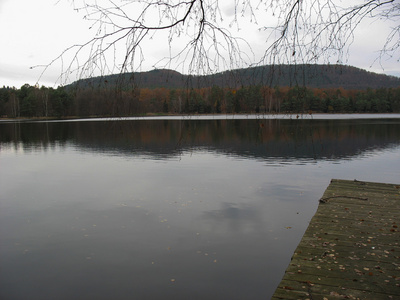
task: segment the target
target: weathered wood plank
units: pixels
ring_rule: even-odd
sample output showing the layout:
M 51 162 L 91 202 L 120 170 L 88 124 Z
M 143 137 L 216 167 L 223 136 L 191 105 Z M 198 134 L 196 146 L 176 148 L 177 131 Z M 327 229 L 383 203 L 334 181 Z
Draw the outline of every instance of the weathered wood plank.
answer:
M 340 180 L 333 180 L 320 200 L 320 204 L 293 256 L 283 278 L 272 299 L 400 299 L 400 232 L 398 227 L 400 222 L 400 185 Z
M 373 300 L 386 299 L 390 299 L 387 293 L 379 293 L 377 292 L 372 295 L 368 290 L 364 290 L 347 288 L 342 287 L 336 284 L 335 286 L 329 285 L 322 285 L 318 283 L 304 282 L 286 280 L 282 280 L 282 287 L 280 286 L 276 291 L 272 298 L 273 299 L 319 299 L 323 300 L 328 299 L 369 299 Z

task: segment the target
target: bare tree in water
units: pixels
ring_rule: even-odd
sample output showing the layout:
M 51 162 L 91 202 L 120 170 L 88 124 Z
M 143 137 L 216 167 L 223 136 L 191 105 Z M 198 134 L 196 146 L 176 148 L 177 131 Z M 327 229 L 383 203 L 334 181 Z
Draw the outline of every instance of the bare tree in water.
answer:
M 400 31 L 400 1 L 362 0 L 351 1 L 329 0 L 325 1 L 313 0 L 185 0 L 166 0 L 162 1 L 150 0 L 72 0 L 74 9 L 84 14 L 84 18 L 88 20 L 94 33 L 92 38 L 84 43 L 71 46 L 52 62 L 63 60 L 63 76 L 60 80 L 67 80 L 71 73 L 80 78 L 138 70 L 146 57 L 145 42 L 151 40 L 156 40 L 160 48 L 168 49 L 168 55 L 160 58 L 155 67 L 167 67 L 193 74 L 207 74 L 222 70 L 263 64 L 308 63 L 322 62 L 327 63 L 341 63 L 346 61 L 349 47 L 354 41 L 357 27 L 369 21 L 368 26 L 374 26 L 374 21 L 384 21 L 390 29 L 385 41 L 376 57 L 377 62 L 392 57 L 399 61 Z M 245 27 L 250 23 L 264 36 L 265 50 L 259 57 L 252 50 L 252 46 L 247 39 L 237 35 L 238 29 Z

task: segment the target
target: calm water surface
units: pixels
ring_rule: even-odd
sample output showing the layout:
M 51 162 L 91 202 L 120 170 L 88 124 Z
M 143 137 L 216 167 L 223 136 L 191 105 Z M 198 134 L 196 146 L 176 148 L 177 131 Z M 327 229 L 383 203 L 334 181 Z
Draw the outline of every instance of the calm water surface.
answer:
M 266 119 L 249 117 L 240 119 L 166 119 L 102 120 L 59 122 L 0 122 L 0 299 L 269 299 L 281 279 L 293 253 L 318 205 L 318 201 L 332 178 L 400 183 L 400 119 L 394 115 L 383 119 L 335 119 L 330 115 L 328 120 L 317 119 Z

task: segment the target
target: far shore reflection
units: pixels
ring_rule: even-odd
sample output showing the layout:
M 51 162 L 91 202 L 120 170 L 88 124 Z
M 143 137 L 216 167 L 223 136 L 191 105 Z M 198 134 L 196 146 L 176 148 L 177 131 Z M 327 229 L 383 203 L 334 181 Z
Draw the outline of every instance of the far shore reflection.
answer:
M 400 144 L 400 119 L 374 119 L 366 121 L 362 119 L 329 119 L 325 120 L 305 119 L 263 119 L 210 120 L 166 120 L 162 119 L 150 120 L 120 120 L 83 122 L 30 122 L 0 123 L 0 141 L 2 147 L 21 148 L 26 151 L 71 145 L 83 151 L 89 151 L 131 156 L 145 156 L 159 159 L 178 157 L 182 152 L 196 149 L 204 149 L 240 157 L 251 157 L 259 159 L 282 159 L 301 158 L 306 160 L 333 159 L 351 157 L 371 150 L 389 148 Z

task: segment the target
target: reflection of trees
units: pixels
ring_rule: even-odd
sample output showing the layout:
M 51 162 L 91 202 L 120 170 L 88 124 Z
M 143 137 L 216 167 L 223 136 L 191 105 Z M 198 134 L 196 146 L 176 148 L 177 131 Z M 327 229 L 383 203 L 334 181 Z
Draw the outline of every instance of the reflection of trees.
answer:
M 55 144 L 63 145 L 68 142 L 88 151 L 117 153 L 119 155 L 150 155 L 156 158 L 177 156 L 182 152 L 197 149 L 204 149 L 235 156 L 246 156 L 264 159 L 277 158 L 298 158 L 315 159 L 338 158 L 356 155 L 367 150 L 389 147 L 393 145 L 399 145 L 400 139 L 400 124 L 398 120 L 378 120 L 217 120 L 209 120 L 205 121 L 195 120 L 159 120 L 155 121 L 145 120 L 135 121 L 61 122 L 15 123 L 1 123 L 0 138 L 1 143 L 17 145 L 21 143 L 25 149 L 37 147 L 50 147 Z

